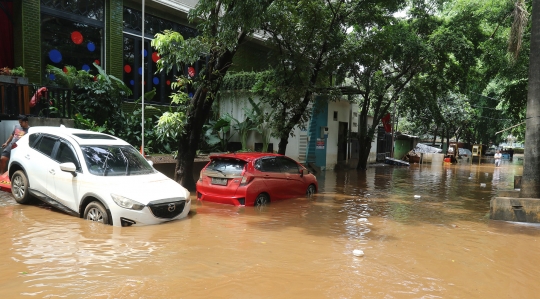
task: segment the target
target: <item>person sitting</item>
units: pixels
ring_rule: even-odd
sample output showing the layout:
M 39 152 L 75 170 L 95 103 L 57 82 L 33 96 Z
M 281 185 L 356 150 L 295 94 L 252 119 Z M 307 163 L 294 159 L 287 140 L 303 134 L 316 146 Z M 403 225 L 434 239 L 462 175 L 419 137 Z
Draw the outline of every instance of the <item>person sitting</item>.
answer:
M 28 117 L 25 115 L 19 115 L 18 119 L 19 121 L 19 125 L 15 125 L 15 127 L 12 133 L 6 142 L 2 146 L 3 150 L 1 154 L 0 163 L 0 174 L 4 174 L 7 170 L 6 166 L 10 158 L 10 154 L 13 144 L 15 143 L 23 136 L 27 133 L 29 128 Z

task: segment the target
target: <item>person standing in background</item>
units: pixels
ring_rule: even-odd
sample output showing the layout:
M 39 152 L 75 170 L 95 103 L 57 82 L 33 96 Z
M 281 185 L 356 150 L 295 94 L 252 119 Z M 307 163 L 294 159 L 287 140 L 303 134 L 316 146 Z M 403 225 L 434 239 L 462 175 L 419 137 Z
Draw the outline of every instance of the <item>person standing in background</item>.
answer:
M 502 156 L 501 152 L 499 151 L 501 150 L 497 150 L 497 151 L 494 156 L 495 162 L 495 166 L 498 167 L 499 167 L 501 162 Z

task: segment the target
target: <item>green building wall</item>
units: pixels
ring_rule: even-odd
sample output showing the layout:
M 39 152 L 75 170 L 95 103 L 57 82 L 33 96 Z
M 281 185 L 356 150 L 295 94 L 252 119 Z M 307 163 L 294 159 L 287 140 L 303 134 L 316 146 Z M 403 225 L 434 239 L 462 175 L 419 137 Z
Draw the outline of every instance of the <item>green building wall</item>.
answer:
M 14 35 L 15 67 L 22 66 L 25 70 L 30 83 L 40 84 L 42 79 L 41 72 L 41 42 L 40 17 L 40 0 L 25 0 L 23 1 L 14 1 Z

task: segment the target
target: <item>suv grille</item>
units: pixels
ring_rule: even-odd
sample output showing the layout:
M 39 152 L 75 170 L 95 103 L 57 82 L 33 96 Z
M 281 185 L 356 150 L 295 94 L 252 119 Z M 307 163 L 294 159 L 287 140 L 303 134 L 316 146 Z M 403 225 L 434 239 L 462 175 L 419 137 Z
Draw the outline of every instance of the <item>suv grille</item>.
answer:
M 180 201 L 174 201 L 163 203 L 152 203 L 148 204 L 148 206 L 155 217 L 160 218 L 170 219 L 175 217 L 179 215 L 183 212 L 185 205 L 185 200 Z

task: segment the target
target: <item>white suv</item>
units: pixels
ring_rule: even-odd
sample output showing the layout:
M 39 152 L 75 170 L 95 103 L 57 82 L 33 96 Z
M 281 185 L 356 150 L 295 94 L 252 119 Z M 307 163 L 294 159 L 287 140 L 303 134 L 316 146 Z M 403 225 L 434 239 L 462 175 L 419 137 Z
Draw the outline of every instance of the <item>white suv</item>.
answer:
M 29 203 L 32 197 L 36 197 L 52 206 L 69 214 L 86 219 L 116 226 L 125 226 L 154 224 L 186 217 L 190 210 L 191 204 L 189 191 L 153 168 L 151 164 L 131 145 L 117 137 L 95 132 L 62 127 L 31 127 L 28 133 L 19 140 L 13 147 L 9 164 L 9 176 L 12 186 L 12 192 L 17 202 L 23 204 Z

